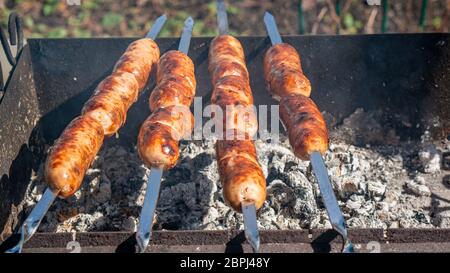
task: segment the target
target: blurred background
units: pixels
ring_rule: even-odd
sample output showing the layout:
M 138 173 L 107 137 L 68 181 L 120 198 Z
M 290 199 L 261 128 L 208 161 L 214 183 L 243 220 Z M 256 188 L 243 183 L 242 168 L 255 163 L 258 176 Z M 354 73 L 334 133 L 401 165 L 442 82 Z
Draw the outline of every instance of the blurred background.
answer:
M 231 33 L 235 35 L 266 35 L 262 20 L 262 16 L 265 10 L 271 11 L 276 16 L 281 34 L 347 34 L 393 32 L 448 32 L 450 27 L 449 17 L 450 7 L 450 0 L 322 0 L 281 1 L 243 0 L 239 1 L 226 1 L 228 9 Z M 154 19 L 163 13 L 168 15 L 169 19 L 162 31 L 161 37 L 176 36 L 181 32 L 183 21 L 191 14 L 196 20 L 194 34 L 198 36 L 216 36 L 216 12 L 215 1 L 181 0 L 175 1 L 153 0 L 134 0 L 130 1 L 90 0 L 0 0 L 0 20 L 2 27 L 6 27 L 9 14 L 15 10 L 23 19 L 24 36 L 28 38 L 37 37 L 55 38 L 74 37 L 141 36 L 149 29 Z

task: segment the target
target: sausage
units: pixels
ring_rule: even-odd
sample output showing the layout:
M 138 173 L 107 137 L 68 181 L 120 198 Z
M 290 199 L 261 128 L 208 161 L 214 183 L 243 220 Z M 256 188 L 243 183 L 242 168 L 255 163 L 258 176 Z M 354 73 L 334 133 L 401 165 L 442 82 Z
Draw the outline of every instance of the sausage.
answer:
M 258 126 L 256 110 L 254 106 L 252 105 L 231 104 L 224 106 L 220 104 L 212 104 L 211 106 L 212 118 L 221 118 L 216 114 L 219 110 L 222 116 L 222 121 L 224 125 L 223 129 L 223 133 L 227 136 L 227 139 L 244 139 L 243 137 L 251 139 L 255 136 L 258 130 Z
M 183 84 L 183 82 L 177 80 L 177 77 L 169 77 L 163 79 L 154 89 L 151 93 L 149 99 L 149 106 L 151 111 L 154 111 L 159 108 L 163 108 L 172 105 L 178 105 L 183 106 L 190 105 L 194 99 L 194 95 L 191 95 L 192 92 L 187 85 Z
M 93 94 L 85 104 L 82 110 L 82 114 L 90 116 L 102 124 L 105 135 L 110 136 L 116 133 L 125 122 L 127 112 L 133 103 L 137 100 L 139 93 L 145 85 L 152 69 L 158 60 L 160 53 L 157 44 L 152 40 L 148 38 L 144 38 L 135 41 L 129 45 L 124 53 L 117 62 L 111 75 L 106 78 L 98 85 Z
M 189 108 L 195 95 L 196 82 L 195 78 L 193 62 L 187 55 L 179 51 L 169 51 L 162 56 L 158 66 L 157 81 L 157 85 L 149 97 L 149 104 L 152 114 L 145 120 L 140 129 L 138 137 L 138 152 L 144 163 L 149 167 L 157 167 L 167 170 L 175 166 L 179 157 L 179 150 L 178 143 L 180 139 L 185 138 L 191 134 L 194 124 L 194 118 Z
M 309 97 L 311 92 L 311 85 L 308 79 L 303 73 L 299 55 L 295 48 L 290 45 L 285 43 L 281 43 L 272 46 L 265 54 L 263 67 L 264 71 L 264 77 L 266 82 L 267 88 L 274 99 L 279 100 L 285 95 L 294 94 L 300 94 Z
M 135 41 L 128 46 L 124 54 L 120 58 L 116 64 L 114 68 L 114 72 L 119 72 L 119 71 L 132 73 L 135 77 L 138 83 L 140 91 L 145 85 L 152 69 L 156 64 L 160 56 L 159 48 L 155 42 L 151 39 L 147 38 L 143 38 Z
M 158 65 L 157 80 L 157 85 L 150 95 L 149 104 L 151 111 L 154 111 L 159 108 L 174 105 L 187 106 L 191 104 L 195 95 L 196 83 L 194 65 L 191 59 L 185 54 L 179 51 L 172 50 L 167 52 L 162 56 Z
M 215 67 L 216 61 L 221 59 L 228 58 L 235 60 L 245 60 L 245 55 L 241 44 L 238 39 L 230 35 L 225 34 L 216 37 L 211 41 L 208 59 L 209 57 L 210 68 Z
M 245 65 L 244 66 L 241 62 L 231 61 L 227 61 L 221 63 L 215 67 L 211 73 L 212 81 L 213 85 L 216 85 L 219 80 L 222 79 L 227 76 L 237 76 L 246 82 L 249 82 L 249 74 L 247 69 Z
M 214 86 L 214 89 L 211 96 L 211 102 L 216 104 L 223 100 L 227 100 L 232 104 L 240 103 L 239 104 L 249 105 L 253 104 L 253 98 L 251 89 L 249 83 L 240 77 L 233 75 L 229 75 L 219 79 Z
M 249 76 L 247 68 L 246 68 L 244 51 L 240 43 L 237 39 L 232 36 L 228 35 L 220 35 L 213 39 L 210 46 L 209 55 L 209 64 L 208 68 L 211 75 L 212 84 L 215 85 L 217 81 L 223 77 L 230 75 L 234 75 L 239 76 L 244 80 L 248 82 Z
M 109 136 L 115 133 L 125 123 L 127 110 L 137 100 L 139 92 L 145 85 L 151 70 L 159 58 L 159 48 L 153 40 L 145 38 L 131 43 L 116 64 L 111 75 L 102 80 L 82 109 L 82 115 L 74 119 L 65 129 L 50 151 L 45 164 L 45 178 L 52 189 L 59 191 L 59 195 L 65 198 L 71 195 L 79 189 L 86 171 L 94 159 L 102 144 L 105 136 Z
M 249 84 L 239 76 L 230 75 L 232 76 L 226 76 L 218 80 L 211 95 L 212 109 L 212 117 L 215 118 L 219 107 L 220 108 L 223 119 L 225 133 L 232 131 L 233 132 L 237 130 L 242 133 L 251 137 L 257 134 L 258 126 L 256 110 L 253 104 L 253 98 Z M 227 136 L 232 137 L 232 135 L 228 133 Z
M 130 106 L 137 100 L 138 94 L 138 84 L 133 74 L 126 72 L 116 72 L 106 78 L 99 84 L 90 98 L 85 104 L 82 110 L 83 114 L 88 115 L 94 118 L 102 124 L 105 135 L 107 136 L 114 135 L 124 123 L 126 119 L 126 114 Z
M 315 103 L 310 98 L 297 94 L 291 94 L 291 95 L 283 97 L 280 102 L 280 116 L 282 121 L 288 132 L 290 144 L 292 147 L 296 156 L 304 160 L 309 160 L 309 157 L 312 152 L 317 151 L 323 154 L 327 151 L 329 142 L 328 133 L 325 121 L 321 113 Z
M 226 201 L 235 211 L 242 212 L 241 203 L 244 201 L 253 201 L 257 209 L 262 206 L 266 198 L 266 184 L 264 175 L 258 162 L 254 145 L 252 140 L 219 140 L 216 144 L 216 153 L 218 162 L 220 178 L 223 188 L 223 193 Z
M 46 160 L 44 173 L 45 179 L 51 188 L 59 191 L 59 196 L 65 198 L 69 197 L 78 190 L 83 180 L 85 173 L 93 161 L 103 142 L 104 138 L 103 126 L 90 116 L 83 115 L 74 119 L 65 129 L 59 138 L 52 147 Z
M 177 78 L 185 80 L 189 84 L 190 88 L 189 91 L 195 90 L 196 86 L 195 74 L 194 65 L 191 59 L 187 55 L 180 51 L 172 50 L 165 53 L 161 58 L 158 65 L 157 76 L 157 82 L 160 82 L 162 79 L 171 75 L 176 75 Z M 193 95 L 193 93 L 190 94 Z
M 249 82 L 249 77 L 245 62 L 245 56 L 241 45 L 237 39 L 228 35 L 222 35 L 215 38 L 210 46 L 208 67 L 214 87 L 211 98 L 213 117 L 215 117 L 218 110 L 222 110 L 225 135 L 225 139 L 216 141 L 216 153 L 221 183 L 223 187 L 224 200 L 237 212 L 242 212 L 242 201 L 254 202 L 257 209 L 262 206 L 266 197 L 266 182 L 260 165 L 257 160 L 256 151 L 251 137 L 256 134 L 258 127 L 256 113 L 253 103 L 253 97 Z
M 179 151 L 178 142 L 181 138 L 189 136 L 193 129 L 194 119 L 192 114 L 186 106 L 184 108 L 180 106 L 171 106 L 164 108 L 159 108 L 148 117 L 141 126 L 138 138 L 138 152 L 141 158 L 148 167 L 161 167 L 165 170 L 172 168 L 176 163 L 179 157 Z

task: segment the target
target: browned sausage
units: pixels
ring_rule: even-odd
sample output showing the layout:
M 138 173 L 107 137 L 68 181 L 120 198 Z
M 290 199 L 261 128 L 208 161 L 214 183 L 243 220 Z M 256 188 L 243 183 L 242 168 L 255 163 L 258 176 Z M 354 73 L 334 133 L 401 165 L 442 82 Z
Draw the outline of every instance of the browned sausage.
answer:
M 211 102 L 216 104 L 225 99 L 229 104 L 240 104 L 249 105 L 253 104 L 253 99 L 252 92 L 249 85 L 248 81 L 246 81 L 241 77 L 233 75 L 228 75 L 230 76 L 225 76 L 219 79 L 214 86 L 211 98 Z
M 244 201 L 254 201 L 257 209 L 262 206 L 266 198 L 266 183 L 260 166 L 258 162 L 254 145 L 252 140 L 219 140 L 216 144 L 216 152 L 218 163 L 220 176 L 225 200 L 237 211 L 241 212 L 241 203 Z
M 150 96 L 149 103 L 151 111 L 154 111 L 159 108 L 174 105 L 189 106 L 192 102 L 195 95 L 196 83 L 194 65 L 191 59 L 187 55 L 182 52 L 173 50 L 164 54 L 161 58 L 158 66 L 157 81 L 157 85 Z
M 300 94 L 309 97 L 311 92 L 311 86 L 309 81 L 303 73 L 299 54 L 291 45 L 284 43 L 273 45 L 267 52 L 264 57 L 264 75 L 268 90 L 275 99 L 280 100 L 283 96 L 291 94 Z
M 122 126 L 126 119 L 126 114 L 130 106 L 137 100 L 139 91 L 145 84 L 152 68 L 159 58 L 159 48 L 153 40 L 144 38 L 133 42 L 127 49 L 117 63 L 112 74 L 106 78 L 98 85 L 93 94 L 83 107 L 81 116 L 73 120 L 66 128 L 49 153 L 45 166 L 45 178 L 51 188 L 58 190 L 61 197 L 68 197 L 78 190 L 82 182 L 85 172 L 92 162 L 101 146 L 105 135 L 109 136 L 115 133 Z
M 100 123 L 89 116 L 82 115 L 76 118 L 67 126 L 59 138 L 52 147 L 45 163 L 45 179 L 51 188 L 59 191 L 59 196 L 65 198 L 70 196 L 78 190 L 83 180 L 85 173 L 94 159 L 103 142 L 104 136 L 103 129 Z
M 159 108 L 162 108 L 173 105 L 178 105 L 183 106 L 190 105 L 194 99 L 194 95 L 189 94 L 191 91 L 189 87 L 182 82 L 177 80 L 177 77 L 171 77 L 169 78 L 163 78 L 159 83 L 153 90 L 150 95 L 149 100 L 149 106 L 151 111 L 155 111 Z
M 249 77 L 247 68 L 245 62 L 245 57 L 243 49 L 240 43 L 237 39 L 232 36 L 228 35 L 220 35 L 213 39 L 210 46 L 209 55 L 209 64 L 208 68 L 211 76 L 212 84 L 215 85 L 218 80 L 223 77 L 230 75 L 234 75 L 239 76 L 244 80 L 248 82 Z
M 324 154 L 328 148 L 329 139 L 325 121 L 321 113 L 314 102 L 310 98 L 297 94 L 293 94 L 288 96 L 283 97 L 280 102 L 280 117 L 288 132 L 290 143 L 296 156 L 304 160 L 309 160 L 309 157 L 312 152 L 317 151 Z
M 164 78 L 170 77 L 172 75 L 176 75 L 177 78 L 185 80 L 188 85 L 189 85 L 190 89 L 185 91 L 191 91 L 196 89 L 196 83 L 194 65 L 191 59 L 187 55 L 180 51 L 172 50 L 165 53 L 161 58 L 158 65 L 157 78 L 157 82 L 160 82 Z M 194 95 L 192 93 L 188 95 Z
M 142 89 L 145 85 L 147 81 L 153 66 L 157 64 L 160 54 L 159 48 L 157 45 L 152 39 L 146 38 L 142 38 L 131 43 L 115 65 L 114 71 L 119 72 L 117 71 L 128 72 L 134 74 L 138 83 L 139 89 Z
M 104 79 L 97 87 L 90 99 L 85 104 L 82 110 L 83 114 L 88 115 L 94 118 L 102 124 L 106 137 L 116 133 L 126 120 L 126 114 L 130 106 L 137 100 L 138 94 L 138 85 L 133 74 L 126 72 L 116 72 Z
M 179 157 L 179 149 L 178 144 L 179 140 L 190 135 L 193 129 L 194 119 L 189 107 L 195 95 L 196 82 L 194 74 L 194 66 L 191 59 L 184 53 L 177 51 L 169 51 L 161 57 L 159 64 L 159 70 L 157 76 L 157 85 L 153 91 L 149 99 L 149 103 L 152 113 L 142 125 L 138 137 L 138 151 L 141 158 L 148 167 L 160 167 L 166 170 L 174 167 Z
M 152 68 L 158 61 L 160 52 L 156 43 L 152 39 L 144 38 L 131 43 L 116 64 L 113 73 L 102 81 L 97 87 L 93 94 L 82 109 L 82 113 L 92 117 L 102 124 L 105 135 L 110 136 L 116 133 L 126 120 L 126 115 L 128 110 L 137 99 L 140 90 L 145 86 Z
M 238 131 L 246 135 L 253 137 L 257 132 L 258 126 L 256 110 L 253 104 L 253 98 L 249 84 L 240 77 L 238 76 L 231 75 L 219 79 L 216 84 L 212 93 L 211 99 L 212 105 L 212 117 L 216 119 L 216 111 L 219 111 L 216 107 L 220 108 L 222 114 L 224 126 L 224 130 L 230 132 Z M 227 134 L 231 137 L 233 135 Z
M 216 152 L 220 177 L 223 188 L 224 199 L 234 210 L 241 212 L 241 205 L 243 201 L 253 201 L 257 209 L 262 206 L 266 197 L 266 185 L 263 173 L 257 159 L 255 147 L 251 137 L 256 134 L 258 127 L 256 113 L 253 103 L 253 97 L 249 82 L 248 71 L 245 64 L 245 56 L 241 45 L 237 39 L 228 35 L 222 35 L 215 38 L 210 45 L 209 58 L 209 70 L 214 87 L 211 99 L 214 117 L 219 108 L 223 111 L 225 140 L 218 140 L 216 144 Z
M 153 112 L 142 125 L 138 137 L 138 151 L 141 158 L 148 167 L 161 167 L 167 170 L 176 165 L 179 155 L 178 141 L 182 138 L 187 136 L 192 132 L 194 121 L 194 117 L 193 116 L 187 107 L 176 106 L 170 106 L 165 108 L 160 108 Z

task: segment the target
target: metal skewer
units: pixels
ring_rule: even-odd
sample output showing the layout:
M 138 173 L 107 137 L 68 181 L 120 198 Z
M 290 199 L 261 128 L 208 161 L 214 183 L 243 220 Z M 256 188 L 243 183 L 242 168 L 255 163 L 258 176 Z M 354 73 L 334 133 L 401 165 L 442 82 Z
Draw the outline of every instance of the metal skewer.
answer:
M 322 157 L 319 152 L 313 152 L 310 158 L 314 173 L 315 173 L 321 193 L 323 202 L 327 211 L 332 227 L 343 237 L 344 241 L 342 252 L 346 253 L 350 253 L 355 252 L 352 244 L 348 237 L 345 221 L 333 191 L 332 185 L 329 179 L 326 167 Z
M 136 235 L 136 239 L 139 252 L 144 252 L 149 243 L 151 237 L 154 215 L 159 195 L 160 188 L 161 184 L 161 180 L 163 172 L 162 168 L 152 168 L 147 186 L 146 192 L 143 205 L 140 216 L 138 229 Z
M 258 253 L 259 252 L 260 242 L 259 230 L 257 224 L 256 210 L 255 203 L 253 202 L 241 202 L 243 217 L 244 220 L 245 236 L 247 240 L 252 247 L 254 253 Z
M 245 201 L 241 203 L 242 211 L 244 222 L 245 236 L 250 245 L 251 245 L 254 252 L 257 253 L 259 252 L 260 242 L 259 230 L 258 228 L 255 203 L 252 202 Z M 217 15 L 219 35 L 228 34 L 228 22 L 226 8 L 224 0 L 216 0 L 217 8 Z
M 167 16 L 164 14 L 157 18 L 152 26 L 152 27 L 145 37 L 148 38 L 155 39 L 158 35 L 167 19 Z
M 225 5 L 224 0 L 217 0 L 216 5 L 217 3 L 217 13 L 218 25 L 219 35 L 227 34 L 228 32 L 228 21 L 226 9 Z
M 320 152 L 316 151 L 311 154 L 310 158 L 314 173 L 315 173 L 321 193 L 323 202 L 327 211 L 332 227 L 343 237 L 344 241 L 342 252 L 345 253 L 350 253 L 355 252 L 353 245 L 349 239 L 344 218 L 338 204 L 337 200 L 333 191 L 332 185 L 329 179 L 326 167 Z M 274 17 L 269 12 L 265 12 L 264 19 L 265 25 L 272 44 L 282 43 L 281 37 L 278 31 Z
M 53 191 L 49 188 L 47 188 L 41 198 L 27 218 L 21 227 L 20 232 L 21 236 L 20 240 L 16 246 L 6 251 L 6 253 L 18 253 L 22 252 L 23 245 L 27 241 L 32 237 L 38 228 L 42 220 L 59 193 L 58 191 Z M 155 22 L 150 30 L 145 37 L 155 39 L 167 19 L 166 15 L 162 15 L 155 20 Z
M 139 224 L 138 229 L 136 234 L 136 238 L 138 249 L 141 253 L 145 251 L 148 245 L 151 238 L 152 232 L 153 221 L 156 207 L 158 201 L 161 183 L 162 173 L 163 175 L 163 169 L 153 167 L 151 171 L 149 179 L 147 183 L 147 187 L 143 205 L 140 216 Z M 192 32 L 194 21 L 191 16 L 185 20 L 184 24 L 184 28 L 180 39 L 179 46 L 178 50 L 186 54 L 188 53 Z
M 28 241 L 34 234 L 38 228 L 42 220 L 55 199 L 58 195 L 59 192 L 55 192 L 48 188 L 47 188 L 39 201 L 28 216 L 25 221 L 22 225 L 20 231 L 21 236 L 20 240 L 17 245 L 10 249 L 5 252 L 7 253 L 21 253 L 24 243 Z

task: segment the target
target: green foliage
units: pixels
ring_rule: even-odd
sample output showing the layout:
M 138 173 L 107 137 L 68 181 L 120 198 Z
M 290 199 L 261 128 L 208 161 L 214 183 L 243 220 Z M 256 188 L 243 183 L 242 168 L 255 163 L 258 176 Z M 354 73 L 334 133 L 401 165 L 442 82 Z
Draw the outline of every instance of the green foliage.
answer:
M 124 18 L 123 15 L 116 13 L 112 12 L 108 12 L 110 13 L 105 14 L 102 19 L 102 26 L 104 26 L 106 28 L 112 28 L 117 26 L 121 23 Z
M 94 10 L 98 8 L 99 6 L 99 1 L 97 0 L 82 0 L 82 5 L 83 9 L 90 10 Z
M 53 14 L 57 9 L 60 2 L 60 0 L 45 0 L 43 5 L 42 10 L 44 16 L 49 16 Z
M 347 32 L 351 33 L 352 34 L 358 33 L 358 32 L 363 26 L 362 22 L 358 20 L 355 20 L 352 14 L 348 13 L 346 13 L 343 17 L 343 23 Z
M 75 28 L 73 31 L 73 35 L 76 37 L 83 38 L 88 38 L 92 37 L 92 35 L 90 31 L 88 30 L 83 29 L 79 28 Z
M 0 10 L 0 23 L 2 27 L 7 27 L 8 18 L 11 11 L 16 11 L 22 15 L 25 37 L 67 37 L 116 36 L 140 36 L 150 29 L 152 22 L 149 18 L 155 18 L 162 12 L 167 12 L 168 20 L 160 33 L 161 37 L 178 37 L 182 30 L 184 21 L 188 16 L 192 15 L 195 21 L 193 36 L 217 36 L 216 1 L 210 1 L 124 1 L 102 0 L 81 0 L 81 6 L 70 6 L 66 4 L 66 0 L 4 0 L 4 8 Z M 247 25 L 248 18 L 256 16 L 260 17 L 264 9 L 268 8 L 277 9 L 280 30 L 287 33 L 286 28 L 292 29 L 292 25 L 299 22 L 292 21 L 290 27 L 283 23 L 282 15 L 290 16 L 297 11 L 292 9 L 292 5 L 281 5 L 281 1 L 269 1 L 263 5 L 257 5 L 257 1 L 240 0 L 242 1 L 227 1 L 227 10 L 231 24 L 234 28 L 229 30 L 231 35 L 244 35 L 250 29 Z M 348 34 L 363 33 L 368 14 L 360 0 L 352 0 L 349 8 L 343 8 L 347 5 L 341 5 L 341 34 Z M 425 31 L 449 31 L 443 19 L 444 11 L 438 9 L 446 4 L 438 4 L 439 1 L 434 1 L 429 8 L 426 22 Z M 334 23 L 328 12 L 321 22 L 321 30 L 326 33 L 335 33 Z M 409 22 L 408 31 L 417 31 L 417 21 Z M 398 15 L 392 6 L 402 6 L 396 1 L 391 1 L 390 10 L 392 14 Z M 258 30 L 252 29 L 256 35 L 265 35 L 264 28 L 260 25 Z M 316 1 L 318 7 L 324 6 L 326 1 Z M 377 18 L 378 21 L 381 15 L 381 8 Z M 311 26 L 312 22 L 306 22 L 306 25 Z M 140 6 L 135 4 L 141 2 Z
M 206 26 L 205 25 L 202 21 L 196 21 L 193 30 L 193 35 L 196 36 L 213 36 L 217 35 L 217 33 L 216 29 L 210 28 Z
M 67 34 L 67 29 L 62 27 L 58 27 L 51 29 L 48 33 L 47 38 L 62 38 L 66 37 L 68 33 Z
M 8 23 L 8 17 L 10 12 L 9 10 L 5 8 L 6 9 L 0 9 L 1 20 L 0 23 L 2 27 L 6 27 Z
M 440 17 L 434 17 L 432 20 L 432 24 L 434 28 L 434 29 L 439 30 L 442 26 L 442 18 Z

